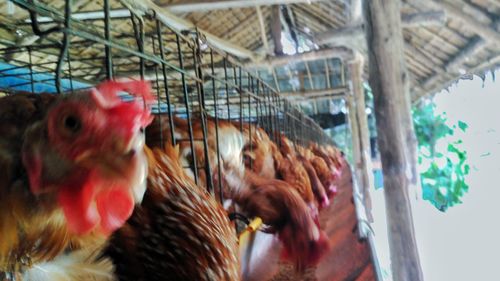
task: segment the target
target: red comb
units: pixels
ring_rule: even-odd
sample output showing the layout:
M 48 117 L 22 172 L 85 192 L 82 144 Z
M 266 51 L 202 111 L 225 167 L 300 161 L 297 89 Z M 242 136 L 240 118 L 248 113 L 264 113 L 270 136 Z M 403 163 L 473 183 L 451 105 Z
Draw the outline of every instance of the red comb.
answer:
M 97 85 L 95 89 L 92 90 L 92 96 L 95 102 L 100 106 L 107 109 L 116 107 L 124 103 L 117 93 L 121 91 L 126 92 L 142 99 L 145 105 L 145 108 L 155 100 L 151 93 L 151 87 L 149 82 L 143 80 L 135 81 L 136 80 L 123 81 L 109 80 Z M 149 124 L 152 120 L 151 114 L 149 110 L 145 110 L 142 117 L 142 125 L 145 126 Z

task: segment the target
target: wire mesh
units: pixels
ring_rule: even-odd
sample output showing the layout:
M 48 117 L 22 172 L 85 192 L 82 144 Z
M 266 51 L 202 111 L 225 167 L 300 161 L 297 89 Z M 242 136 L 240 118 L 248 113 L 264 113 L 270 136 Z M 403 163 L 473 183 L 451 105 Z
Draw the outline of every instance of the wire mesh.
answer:
M 296 143 L 306 145 L 311 141 L 319 143 L 332 143 L 332 141 L 313 120 L 306 116 L 295 106 L 282 97 L 267 83 L 243 69 L 236 59 L 208 45 L 205 39 L 195 29 L 177 33 L 164 23 L 152 12 L 142 14 L 130 10 L 130 16 L 110 17 L 110 9 L 130 9 L 122 1 L 104 0 L 100 8 L 104 15 L 103 19 L 76 20 L 71 18 L 72 10 L 72 0 L 61 1 L 64 5 L 64 12 L 52 1 L 40 1 L 10 0 L 29 12 L 29 18 L 21 28 L 26 36 L 39 36 L 35 44 L 0 49 L 0 54 L 6 62 L 0 65 L 0 79 L 13 83 L 2 83 L 2 91 L 12 93 L 25 91 L 37 93 L 41 92 L 66 93 L 92 86 L 101 80 L 119 77 L 134 77 L 150 80 L 157 99 L 152 112 L 169 117 L 158 120 L 160 128 L 169 128 L 166 132 L 153 136 L 161 143 L 169 139 L 174 145 L 179 142 L 189 142 L 191 162 L 195 181 L 199 182 L 199 172 L 204 171 L 208 191 L 215 192 L 214 182 L 210 167 L 221 166 L 220 151 L 217 143 L 217 163 L 209 163 L 207 119 L 215 120 L 215 141 L 219 142 L 218 121 L 223 120 L 237 121 L 242 131 L 247 124 L 253 124 L 264 129 L 273 141 L 279 144 L 281 133 Z M 177 138 L 175 134 L 174 116 L 186 120 L 189 132 L 187 139 Z M 201 124 L 202 137 L 196 137 L 193 132 L 193 124 Z M 201 143 L 203 148 L 202 152 L 196 150 L 195 145 Z M 42 16 L 52 20 L 37 21 Z M 256 132 L 248 125 L 250 135 Z M 197 159 L 204 159 L 202 166 Z

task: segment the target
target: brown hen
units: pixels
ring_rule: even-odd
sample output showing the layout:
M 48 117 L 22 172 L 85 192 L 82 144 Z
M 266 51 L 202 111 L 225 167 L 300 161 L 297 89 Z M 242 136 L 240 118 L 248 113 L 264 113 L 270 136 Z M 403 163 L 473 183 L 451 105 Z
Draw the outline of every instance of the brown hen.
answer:
M 113 260 L 119 280 L 240 280 L 237 242 L 235 230 L 230 222 L 224 209 L 202 188 L 196 185 L 184 172 L 179 160 L 179 147 L 174 148 L 167 144 L 165 150 L 156 148 L 152 150 L 146 149 L 149 163 L 148 188 L 141 206 L 136 208 L 131 218 L 124 227 L 115 233 L 111 241 L 107 253 Z
M 56 96 L 45 94 L 21 94 L 3 97 L 0 102 L 0 167 L 4 173 L 0 180 L 0 280 L 112 280 L 112 265 L 108 259 L 97 257 L 109 233 L 118 227 L 130 215 L 135 200 L 140 200 L 141 173 L 145 164 L 136 149 L 142 150 L 140 129 L 147 121 L 148 112 L 136 102 L 122 103 L 116 95 L 115 88 L 137 91 L 137 86 L 147 88 L 146 84 L 106 82 L 91 90 L 66 95 Z M 112 195 L 113 202 L 108 201 Z

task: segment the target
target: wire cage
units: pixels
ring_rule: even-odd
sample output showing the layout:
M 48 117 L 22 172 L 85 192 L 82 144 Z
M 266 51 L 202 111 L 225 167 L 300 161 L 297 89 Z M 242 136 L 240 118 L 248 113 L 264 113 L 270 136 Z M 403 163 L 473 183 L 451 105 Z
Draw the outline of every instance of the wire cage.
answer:
M 207 118 L 215 119 L 216 126 L 219 119 L 239 121 L 241 131 L 246 124 L 253 124 L 264 129 L 275 142 L 279 143 L 279 135 L 283 134 L 296 143 L 307 144 L 311 141 L 319 143 L 333 143 L 330 139 L 314 121 L 305 115 L 295 106 L 279 95 L 279 93 L 260 78 L 242 68 L 235 58 L 214 48 L 196 29 L 184 30 L 178 33 L 153 11 L 136 7 L 133 1 L 125 0 L 119 1 L 105 0 L 81 6 L 82 1 L 44 1 L 10 0 L 16 5 L 19 25 L 6 27 L 17 33 L 19 46 L 0 48 L 0 54 L 5 62 L 0 64 L 1 91 L 7 94 L 19 92 L 46 92 L 58 94 L 68 93 L 80 89 L 91 87 L 99 81 L 116 77 L 132 77 L 150 80 L 157 99 L 157 104 L 153 106 L 153 113 L 179 117 L 187 120 L 189 131 L 189 139 L 179 141 L 189 141 L 192 151 L 195 181 L 199 181 L 197 170 L 204 169 L 209 176 L 210 166 L 221 163 L 209 163 L 207 155 Z M 197 167 L 195 142 L 203 142 L 206 163 L 201 167 Z M 192 131 L 194 121 L 202 124 L 203 138 L 195 138 Z M 170 122 L 170 134 L 154 136 L 162 140 L 168 138 L 174 143 L 179 140 L 174 138 L 174 123 Z M 207 179 L 207 190 L 214 191 L 213 179 Z M 85 11 L 86 17 L 77 16 L 76 12 Z M 111 14 L 116 10 L 125 12 Z

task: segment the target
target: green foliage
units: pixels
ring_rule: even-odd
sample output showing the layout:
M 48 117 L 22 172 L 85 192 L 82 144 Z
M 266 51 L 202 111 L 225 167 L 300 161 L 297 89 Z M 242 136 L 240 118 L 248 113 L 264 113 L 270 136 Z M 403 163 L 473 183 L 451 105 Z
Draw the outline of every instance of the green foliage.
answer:
M 465 180 L 465 176 L 470 173 L 470 167 L 467 163 L 467 155 L 465 151 L 460 148 L 462 140 L 452 140 L 457 128 L 464 132 L 468 127 L 466 123 L 459 121 L 457 125 L 450 127 L 446 124 L 447 120 L 445 114 L 436 114 L 434 103 L 428 103 L 413 110 L 414 125 L 419 147 L 419 163 L 421 174 L 421 182 L 423 190 L 423 198 L 429 201 L 438 209 L 444 212 L 450 207 L 461 202 L 462 197 L 469 187 Z M 443 142 L 448 143 L 444 151 L 437 151 L 438 144 Z

